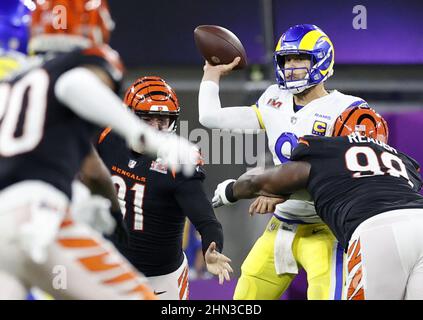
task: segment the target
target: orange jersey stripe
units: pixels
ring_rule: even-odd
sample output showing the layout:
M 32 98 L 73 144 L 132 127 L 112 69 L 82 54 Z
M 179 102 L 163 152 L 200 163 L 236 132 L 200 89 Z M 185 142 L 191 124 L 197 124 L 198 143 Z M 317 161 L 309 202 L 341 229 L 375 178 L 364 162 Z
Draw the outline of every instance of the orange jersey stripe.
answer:
M 66 219 L 62 221 L 60 228 L 66 228 L 71 226 L 75 224 L 74 223 L 71 219 Z
M 86 238 L 71 238 L 63 239 L 65 238 L 61 239 L 58 239 L 58 241 L 62 246 L 70 248 L 84 248 L 100 246 L 98 242 L 92 239 Z
M 357 265 L 359 265 L 354 274 L 348 286 L 347 295 L 347 300 L 364 300 L 365 296 L 362 281 L 363 280 L 362 269 L 361 262 L 362 264 L 361 256 L 361 252 L 360 247 L 361 249 L 360 239 L 355 240 L 348 250 L 348 273 L 350 274 Z
M 116 263 L 108 263 L 105 261 L 108 256 L 109 258 L 109 254 L 110 253 L 106 252 L 104 253 L 99 255 L 87 257 L 85 258 L 80 258 L 79 261 L 89 270 L 93 272 L 104 271 L 110 270 L 116 268 L 120 266 L 120 264 Z
M 157 296 L 152 292 L 151 292 L 147 286 L 140 284 L 135 287 L 135 288 L 128 292 L 129 293 L 138 293 L 146 300 L 158 300 Z
M 348 269 L 349 273 L 353 268 L 360 263 L 361 263 L 361 258 L 360 245 L 360 241 L 358 240 L 353 253 L 348 255 Z
M 179 292 L 179 299 L 182 300 L 184 296 L 186 289 L 187 291 L 188 283 L 188 270 L 186 267 L 183 274 L 186 276 L 184 276 L 181 288 Z
M 131 280 L 136 279 L 136 275 L 134 273 L 130 272 L 126 272 L 116 277 L 103 281 L 104 284 L 115 284 Z
M 350 295 L 348 298 L 348 300 L 365 300 L 364 289 L 362 288 L 360 288 L 356 293 L 355 295 L 351 297 Z
M 347 293 L 347 300 L 364 300 L 364 290 L 362 286 L 362 268 L 361 265 L 354 275 L 349 285 Z M 357 288 L 361 288 L 358 291 Z
M 350 245 L 348 249 L 347 256 L 348 257 L 350 256 L 353 250 L 354 249 L 357 242 L 357 240 L 353 240 L 355 241 Z
M 178 281 L 178 286 L 180 286 L 183 280 L 184 279 L 187 272 L 187 268 L 185 268 L 182 274 L 179 276 Z

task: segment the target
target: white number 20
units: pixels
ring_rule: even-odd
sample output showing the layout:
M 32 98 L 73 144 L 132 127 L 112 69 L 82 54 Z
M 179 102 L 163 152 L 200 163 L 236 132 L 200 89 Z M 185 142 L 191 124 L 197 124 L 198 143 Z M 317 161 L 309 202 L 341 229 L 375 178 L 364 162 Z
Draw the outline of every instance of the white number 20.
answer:
M 358 147 L 356 146 L 351 148 L 345 153 L 346 165 L 349 170 L 354 172 L 353 177 L 358 178 L 388 174 L 395 177 L 401 177 L 405 178 L 410 186 L 414 187 L 413 183 L 410 180 L 405 166 L 400 158 L 388 152 L 383 152 L 380 156 L 381 163 L 389 170 L 385 173 L 382 171 L 378 157 L 375 151 L 369 147 Z M 361 153 L 366 159 L 366 164 L 360 164 L 358 157 Z M 394 166 L 395 163 L 397 167 Z
M 30 151 L 36 147 L 42 139 L 47 105 L 47 93 L 49 82 L 49 77 L 45 70 L 38 69 L 31 72 L 18 81 L 12 86 L 6 83 L 0 85 L 0 155 L 8 157 L 23 153 Z M 20 121 L 22 121 L 22 134 L 16 137 L 16 133 Z M 24 98 L 27 92 L 27 99 Z

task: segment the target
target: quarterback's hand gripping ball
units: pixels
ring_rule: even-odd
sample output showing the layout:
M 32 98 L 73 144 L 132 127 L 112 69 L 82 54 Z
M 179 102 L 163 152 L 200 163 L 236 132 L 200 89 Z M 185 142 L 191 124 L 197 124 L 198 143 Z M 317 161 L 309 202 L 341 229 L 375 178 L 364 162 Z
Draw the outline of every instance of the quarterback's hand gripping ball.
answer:
M 237 57 L 241 58 L 238 64 L 233 69 L 244 69 L 247 65 L 247 56 L 244 47 L 236 35 L 230 31 L 222 27 L 214 25 L 200 25 L 194 31 L 194 39 L 197 47 L 201 54 L 208 63 L 214 66 L 215 65 L 230 64 Z

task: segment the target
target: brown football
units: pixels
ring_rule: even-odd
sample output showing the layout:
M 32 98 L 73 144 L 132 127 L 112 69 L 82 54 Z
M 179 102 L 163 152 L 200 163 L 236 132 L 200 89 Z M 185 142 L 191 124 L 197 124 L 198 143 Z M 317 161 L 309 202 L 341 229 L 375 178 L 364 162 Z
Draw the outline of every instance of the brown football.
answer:
M 236 35 L 227 29 L 216 25 L 200 25 L 194 31 L 194 37 L 196 45 L 202 56 L 212 65 L 227 64 L 233 61 L 235 57 L 239 56 L 241 60 L 235 69 L 241 69 L 246 67 L 247 63 L 247 58 L 245 50 L 242 44 Z

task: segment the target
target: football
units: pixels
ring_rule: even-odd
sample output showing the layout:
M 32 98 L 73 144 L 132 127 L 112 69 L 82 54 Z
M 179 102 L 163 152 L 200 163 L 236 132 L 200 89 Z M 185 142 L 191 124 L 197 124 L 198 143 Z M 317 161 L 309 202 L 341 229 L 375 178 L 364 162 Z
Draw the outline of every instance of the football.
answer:
M 227 29 L 216 25 L 200 25 L 194 31 L 194 37 L 196 45 L 202 56 L 212 65 L 227 64 L 232 62 L 238 55 L 241 59 L 238 65 L 233 69 L 241 69 L 246 67 L 247 63 L 247 58 L 245 50 L 241 42 L 236 35 Z

